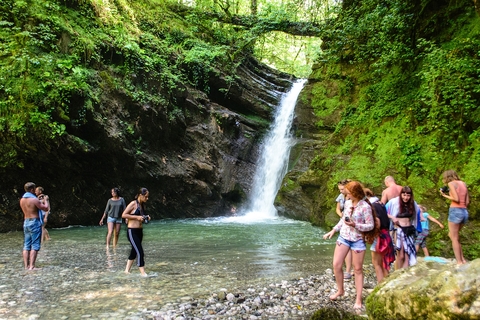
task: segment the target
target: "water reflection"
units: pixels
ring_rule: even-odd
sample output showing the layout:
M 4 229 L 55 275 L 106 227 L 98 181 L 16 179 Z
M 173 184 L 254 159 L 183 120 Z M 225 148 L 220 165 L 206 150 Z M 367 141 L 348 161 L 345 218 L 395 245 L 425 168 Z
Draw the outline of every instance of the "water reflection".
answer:
M 233 217 L 227 219 L 179 220 L 156 221 L 145 226 L 144 239 L 147 273 L 157 273 L 159 277 L 142 279 L 135 269 L 128 275 L 123 273 L 130 246 L 126 237 L 120 237 L 118 247 L 106 249 L 104 240 L 107 228 L 97 227 L 75 227 L 50 231 L 52 240 L 45 243 L 38 255 L 37 264 L 44 269 L 37 272 L 24 272 L 21 252 L 24 236 L 20 231 L 0 235 L 2 249 L 0 253 L 0 318 L 16 319 L 37 318 L 121 318 L 137 316 L 146 310 L 158 310 L 169 303 L 207 296 L 221 288 L 234 289 L 259 283 L 276 282 L 317 273 L 331 265 L 333 242 L 322 240 L 323 231 L 308 224 L 279 218 L 268 222 L 245 222 Z

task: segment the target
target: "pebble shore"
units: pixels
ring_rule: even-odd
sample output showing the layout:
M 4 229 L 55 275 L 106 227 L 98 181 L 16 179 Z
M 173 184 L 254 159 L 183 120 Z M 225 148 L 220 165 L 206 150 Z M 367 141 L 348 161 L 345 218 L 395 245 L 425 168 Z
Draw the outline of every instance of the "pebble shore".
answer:
M 144 313 L 138 316 L 143 319 L 170 320 L 229 319 L 309 319 L 316 310 L 326 307 L 331 307 L 354 313 L 353 308 L 356 293 L 354 283 L 354 278 L 345 281 L 345 296 L 336 301 L 330 301 L 329 296 L 337 290 L 332 270 L 328 268 L 323 274 L 288 281 L 284 280 L 279 283 L 271 283 L 264 286 L 255 286 L 230 291 L 226 289 L 221 289 L 205 299 L 191 299 L 186 297 L 175 303 L 171 303 L 164 306 L 159 310 Z M 364 288 L 363 292 L 364 298 L 372 291 L 376 283 L 373 266 L 364 266 Z M 365 309 L 359 315 L 366 316 Z M 136 319 L 135 315 L 130 319 Z

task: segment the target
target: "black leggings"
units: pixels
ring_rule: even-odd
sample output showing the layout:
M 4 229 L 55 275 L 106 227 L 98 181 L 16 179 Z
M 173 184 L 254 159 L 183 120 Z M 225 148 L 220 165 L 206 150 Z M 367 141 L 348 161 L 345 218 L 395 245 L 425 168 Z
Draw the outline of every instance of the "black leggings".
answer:
M 127 231 L 127 235 L 128 239 L 132 246 L 132 247 L 128 260 L 133 260 L 138 257 L 137 262 L 137 266 L 142 268 L 145 264 L 144 257 L 144 253 L 142 245 L 143 233 L 143 229 L 141 228 L 128 228 Z

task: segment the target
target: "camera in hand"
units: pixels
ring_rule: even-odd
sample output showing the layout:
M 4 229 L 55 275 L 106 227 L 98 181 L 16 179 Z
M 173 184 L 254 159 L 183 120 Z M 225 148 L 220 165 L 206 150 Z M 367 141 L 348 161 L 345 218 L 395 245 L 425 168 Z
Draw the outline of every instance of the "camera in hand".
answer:
M 440 188 L 440 191 L 445 194 L 448 194 L 449 192 L 449 188 L 448 186 L 444 186 Z
M 143 223 L 148 224 L 149 222 L 149 216 L 148 215 L 144 215 L 142 216 L 143 220 Z
M 346 222 L 350 221 L 350 219 L 347 215 L 347 217 L 345 217 L 345 221 L 348 221 Z

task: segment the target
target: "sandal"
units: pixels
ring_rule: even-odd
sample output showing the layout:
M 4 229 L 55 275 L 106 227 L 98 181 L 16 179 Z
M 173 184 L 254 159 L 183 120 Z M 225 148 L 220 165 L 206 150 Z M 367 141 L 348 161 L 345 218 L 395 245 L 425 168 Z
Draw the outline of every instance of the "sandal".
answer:
M 346 272 L 344 274 L 344 279 L 346 279 L 347 280 L 352 278 L 352 275 L 350 273 Z

